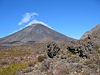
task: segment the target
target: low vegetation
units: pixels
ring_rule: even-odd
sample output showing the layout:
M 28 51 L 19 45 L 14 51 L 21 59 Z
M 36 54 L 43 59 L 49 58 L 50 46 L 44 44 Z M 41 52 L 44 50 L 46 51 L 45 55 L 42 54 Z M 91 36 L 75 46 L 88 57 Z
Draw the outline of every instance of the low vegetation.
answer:
M 18 71 L 22 69 L 27 68 L 27 64 L 25 63 L 20 63 L 16 64 L 11 64 L 3 68 L 0 68 L 0 75 L 15 75 L 17 72 Z
M 88 57 L 90 58 L 86 58 L 80 57 L 78 53 L 81 53 L 76 51 L 78 51 L 81 49 L 78 47 L 70 47 L 71 49 L 73 48 L 74 52 L 77 52 L 75 53 L 74 53 L 67 48 L 70 46 L 67 46 L 64 44 L 48 43 L 50 44 L 40 44 L 30 45 L 21 46 L 10 48 L 5 48 L 7 49 L 0 48 L 0 75 L 16 75 L 16 73 L 21 72 L 26 75 L 30 73 L 31 71 L 33 75 L 39 74 L 37 75 L 46 75 L 44 74 L 51 75 L 92 75 L 90 74 L 99 75 L 100 73 L 100 50 L 99 46 L 96 50 L 93 50 L 93 52 L 89 51 L 86 52 Z M 83 48 L 85 48 L 84 46 Z M 18 73 L 17 75 L 19 75 Z

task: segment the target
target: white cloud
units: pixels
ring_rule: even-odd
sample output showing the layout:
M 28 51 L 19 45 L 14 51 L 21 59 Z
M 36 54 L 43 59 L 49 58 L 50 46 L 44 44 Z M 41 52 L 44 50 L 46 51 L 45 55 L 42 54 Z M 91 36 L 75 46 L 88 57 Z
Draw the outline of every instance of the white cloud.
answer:
M 33 24 L 41 24 L 52 29 L 54 29 L 45 23 L 41 21 L 35 19 L 35 16 L 39 16 L 39 14 L 34 12 L 29 13 L 28 11 L 27 13 L 25 13 L 22 19 L 18 24 L 19 25 L 25 24 L 25 27 Z
M 39 16 L 39 14 L 34 12 L 30 14 L 33 16 Z
M 18 24 L 19 25 L 21 25 L 27 23 L 33 18 L 36 16 L 38 16 L 38 13 L 33 12 L 31 13 L 27 12 L 29 13 L 25 13 L 22 19 Z
M 37 20 L 33 20 L 26 25 L 27 26 L 34 24 L 41 24 L 49 28 L 54 29 L 45 23 L 41 21 Z

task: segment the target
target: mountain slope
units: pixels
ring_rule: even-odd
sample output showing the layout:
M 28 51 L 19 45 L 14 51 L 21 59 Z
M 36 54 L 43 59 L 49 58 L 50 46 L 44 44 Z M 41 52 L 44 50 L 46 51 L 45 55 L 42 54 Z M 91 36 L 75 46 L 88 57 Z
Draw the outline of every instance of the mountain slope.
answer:
M 30 42 L 42 42 L 53 41 L 57 42 L 58 41 L 63 40 L 67 42 L 74 40 L 75 39 L 73 39 L 62 34 L 57 32 L 52 29 L 48 28 L 48 27 L 38 23 L 35 23 L 23 29 L 22 30 L 15 33 L 6 37 L 2 38 L 0 41 L 1 44 L 18 44 Z
M 93 42 L 97 45 L 100 45 L 100 24 L 97 24 L 99 25 L 95 25 L 97 26 L 95 27 L 89 31 L 84 34 L 81 38 L 83 41 L 83 39 L 87 40 L 91 40 Z

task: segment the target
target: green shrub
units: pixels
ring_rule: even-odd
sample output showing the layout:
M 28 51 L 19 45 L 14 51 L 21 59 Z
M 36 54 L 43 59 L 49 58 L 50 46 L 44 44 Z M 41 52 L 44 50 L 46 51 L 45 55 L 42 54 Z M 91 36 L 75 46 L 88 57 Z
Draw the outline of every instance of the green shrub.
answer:
M 26 63 L 22 63 L 20 64 L 11 64 L 7 67 L 5 68 L 1 68 L 0 71 L 0 75 L 15 75 L 17 71 L 18 71 L 27 67 L 27 64 Z

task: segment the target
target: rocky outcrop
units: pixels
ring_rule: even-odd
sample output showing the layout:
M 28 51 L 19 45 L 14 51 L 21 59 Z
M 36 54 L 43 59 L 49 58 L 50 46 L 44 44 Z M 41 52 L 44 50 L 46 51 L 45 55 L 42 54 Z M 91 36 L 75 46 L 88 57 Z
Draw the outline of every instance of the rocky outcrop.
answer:
M 47 53 L 48 57 L 52 58 L 57 55 L 57 54 L 60 50 L 60 49 L 57 45 L 57 44 L 53 42 L 47 45 Z
M 67 48 L 70 52 L 74 54 L 78 54 L 79 56 L 80 57 L 85 58 L 89 58 L 89 54 L 92 53 L 95 47 L 92 41 L 91 40 L 87 41 L 83 40 L 80 40 L 78 41 L 74 44 L 70 46 L 67 47 Z

